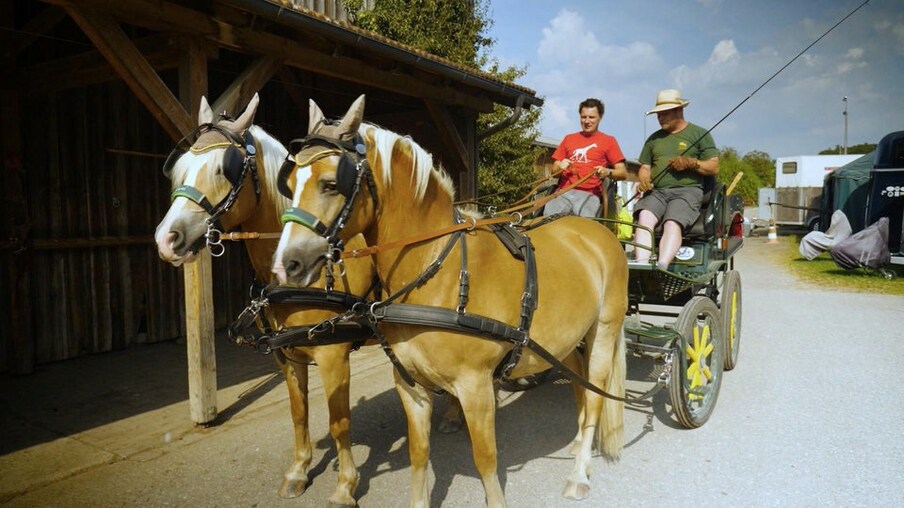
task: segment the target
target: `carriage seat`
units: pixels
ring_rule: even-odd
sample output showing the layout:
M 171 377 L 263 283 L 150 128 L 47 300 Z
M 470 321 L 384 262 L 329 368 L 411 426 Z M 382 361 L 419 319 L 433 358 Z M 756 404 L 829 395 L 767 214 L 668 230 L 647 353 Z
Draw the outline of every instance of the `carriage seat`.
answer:
M 685 242 L 690 241 L 706 241 L 714 236 L 720 220 L 719 211 L 720 203 L 723 197 L 724 189 L 724 184 L 718 181 L 715 176 L 708 176 L 704 180 L 702 203 L 699 214 L 695 222 L 684 231 L 683 238 Z M 657 240 L 661 238 L 663 225 L 660 221 L 656 227 L 654 232 Z
M 700 211 L 697 219 L 684 233 L 684 240 L 697 240 L 706 241 L 714 236 L 720 220 L 719 211 L 719 202 L 722 200 L 724 191 L 724 184 L 720 182 L 713 176 L 709 176 L 704 179 L 703 195 Z

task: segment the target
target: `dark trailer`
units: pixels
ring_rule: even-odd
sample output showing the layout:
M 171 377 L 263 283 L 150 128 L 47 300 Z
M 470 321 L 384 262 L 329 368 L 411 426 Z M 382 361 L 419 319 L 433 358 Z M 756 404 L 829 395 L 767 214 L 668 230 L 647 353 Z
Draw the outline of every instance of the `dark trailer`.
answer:
M 884 217 L 889 218 L 889 233 L 888 246 L 892 256 L 892 264 L 904 265 L 904 131 L 897 131 L 884 136 L 875 150 L 827 175 L 825 179 L 821 203 L 822 208 L 820 229 L 824 231 L 828 229 L 830 217 L 835 210 L 842 210 L 848 218 L 853 233 L 860 231 Z

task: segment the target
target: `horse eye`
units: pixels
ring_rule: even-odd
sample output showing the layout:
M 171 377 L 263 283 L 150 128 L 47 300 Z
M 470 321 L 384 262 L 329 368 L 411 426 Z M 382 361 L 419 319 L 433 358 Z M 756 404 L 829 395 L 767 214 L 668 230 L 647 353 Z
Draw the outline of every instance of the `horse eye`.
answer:
M 321 191 L 326 194 L 335 194 L 337 191 L 337 185 L 335 180 L 323 180 L 321 183 Z

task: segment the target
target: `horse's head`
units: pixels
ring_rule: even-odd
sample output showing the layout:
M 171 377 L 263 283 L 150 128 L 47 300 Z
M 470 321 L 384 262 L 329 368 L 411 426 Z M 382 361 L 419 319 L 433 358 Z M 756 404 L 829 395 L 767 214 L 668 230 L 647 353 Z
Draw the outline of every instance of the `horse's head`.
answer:
M 218 237 L 221 228 L 230 228 L 242 222 L 253 212 L 260 197 L 260 186 L 256 169 L 256 141 L 249 131 L 259 100 L 256 93 L 242 115 L 236 120 L 229 119 L 225 114 L 216 122 L 206 98 L 202 97 L 199 115 L 199 126 L 184 138 L 168 158 L 164 166 L 164 172 L 172 181 L 171 206 L 156 230 L 155 238 L 160 258 L 176 266 L 192 261 L 198 251 L 209 244 L 214 255 L 223 252 Z M 192 141 L 189 151 L 182 152 L 181 144 Z M 252 180 L 249 185 L 244 185 L 248 179 Z
M 292 199 L 292 205 L 282 217 L 284 225 L 279 245 L 274 256 L 273 271 L 282 284 L 287 282 L 307 286 L 317 281 L 324 263 L 337 261 L 344 242 L 354 235 L 363 232 L 375 215 L 377 207 L 377 185 L 368 162 L 365 140 L 359 132 L 362 123 L 365 99 L 363 94 L 353 104 L 341 120 L 329 122 L 314 101 L 310 102 L 309 131 L 305 138 L 293 141 L 290 151 L 295 155 L 286 160 L 279 177 L 279 191 Z

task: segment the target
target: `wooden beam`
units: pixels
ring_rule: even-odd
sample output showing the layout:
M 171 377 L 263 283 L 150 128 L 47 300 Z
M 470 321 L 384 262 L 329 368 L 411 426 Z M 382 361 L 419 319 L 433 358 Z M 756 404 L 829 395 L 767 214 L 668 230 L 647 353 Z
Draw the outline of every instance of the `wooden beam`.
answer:
M 282 84 L 284 89 L 289 97 L 296 106 L 302 118 L 306 118 L 309 105 L 307 96 L 301 92 L 302 86 L 293 70 L 286 66 L 281 66 L 277 73 L 279 80 Z
M 307 48 L 293 41 L 272 34 L 235 27 L 230 41 L 238 49 L 276 56 L 284 60 L 287 65 L 335 78 L 421 99 L 433 99 L 446 103 L 462 106 L 482 112 L 492 112 L 494 103 L 488 98 L 466 93 L 453 86 L 442 86 L 427 83 L 412 76 L 378 69 L 361 60 L 346 56 L 328 54 Z
M 431 99 L 427 99 L 424 101 L 434 121 L 437 130 L 446 148 L 446 153 L 450 155 L 452 160 L 444 161 L 446 166 L 450 166 L 460 173 L 469 173 L 477 170 L 472 165 L 468 150 L 458 131 L 452 116 L 448 110 L 443 104 Z
M 194 128 L 195 124 L 186 111 L 147 61 L 132 43 L 113 17 L 106 13 L 86 9 L 67 4 L 66 10 L 110 63 L 131 89 L 171 137 L 175 140 L 180 139 Z
M 179 96 L 183 107 L 190 112 L 190 118 L 197 119 L 199 115 L 201 97 L 207 94 L 208 86 L 208 78 L 207 57 L 203 49 L 203 41 L 196 37 L 187 37 L 183 44 L 185 50 L 179 61 Z
M 421 99 L 432 98 L 448 103 L 487 113 L 492 111 L 493 103 L 490 99 L 481 95 L 469 94 L 456 83 L 448 85 L 428 83 L 409 74 L 383 70 L 369 63 L 365 57 L 360 59 L 318 51 L 290 39 L 258 30 L 232 25 L 190 8 L 159 0 L 81 0 L 78 5 L 93 7 L 129 24 L 154 30 L 175 31 L 209 38 L 221 46 L 242 52 L 278 58 L 291 66 L 348 81 Z M 48 3 L 63 5 L 71 10 L 72 0 L 41 0 Z
M 116 19 L 131 25 L 147 28 L 151 30 L 167 32 L 178 32 L 198 36 L 215 36 L 219 30 L 215 21 L 210 15 L 173 2 L 157 0 L 40 0 L 45 3 L 63 6 L 67 8 L 77 5 L 83 8 L 92 9 L 108 13 Z
M 99 51 L 93 50 L 76 55 L 20 68 L 17 78 L 20 90 L 29 94 L 80 88 L 85 86 L 107 82 L 120 78 L 111 64 Z M 184 44 L 178 43 L 177 38 L 169 34 L 156 34 L 133 42 L 138 50 L 156 72 L 176 67 L 180 59 L 186 51 Z
M 238 116 L 237 107 L 245 105 L 250 101 L 254 94 L 259 92 L 263 87 L 273 76 L 282 65 L 278 58 L 266 56 L 258 59 L 237 77 L 221 95 L 211 107 L 215 115 L 225 111 Z

